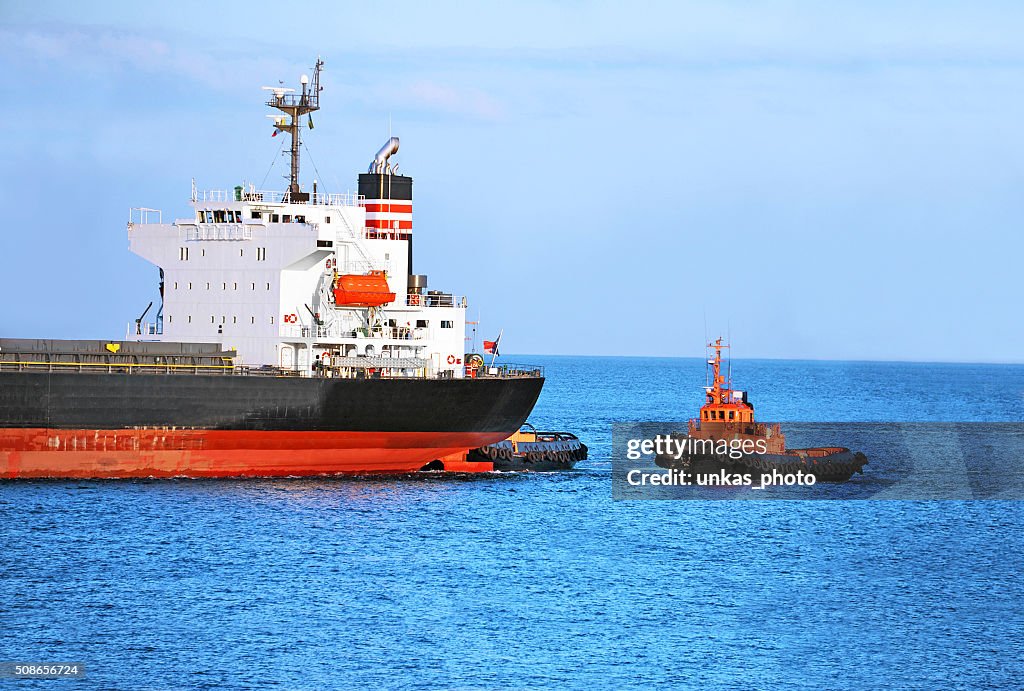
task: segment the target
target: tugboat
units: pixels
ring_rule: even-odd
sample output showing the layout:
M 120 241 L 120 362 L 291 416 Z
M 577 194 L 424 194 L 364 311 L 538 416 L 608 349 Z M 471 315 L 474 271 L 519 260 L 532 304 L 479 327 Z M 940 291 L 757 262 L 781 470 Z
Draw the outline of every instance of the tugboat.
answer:
M 754 408 L 745 391 L 733 390 L 731 381 L 722 374 L 722 349 L 730 347 L 719 338 L 706 347 L 714 349 L 714 357 L 706 361 L 710 367 L 711 383 L 705 387 L 706 402 L 700 409 L 700 417 L 689 421 L 687 436 L 671 435 L 673 451 L 657 455 L 654 462 L 663 468 L 678 469 L 697 474 L 725 473 L 758 474 L 778 472 L 784 475 L 802 473 L 813 476 L 815 481 L 842 482 L 849 480 L 854 473 L 861 473 L 868 460 L 864 454 L 842 447 L 787 449 L 784 436 L 778 423 L 757 423 L 754 418 Z
M 576 435 L 566 432 L 553 432 L 537 431 L 533 425 L 526 423 L 516 433 L 502 441 L 472 450 L 467 457 L 467 462 L 492 463 L 493 470 L 505 472 L 514 471 L 550 472 L 572 469 L 578 461 L 587 459 L 588 447 L 580 441 Z

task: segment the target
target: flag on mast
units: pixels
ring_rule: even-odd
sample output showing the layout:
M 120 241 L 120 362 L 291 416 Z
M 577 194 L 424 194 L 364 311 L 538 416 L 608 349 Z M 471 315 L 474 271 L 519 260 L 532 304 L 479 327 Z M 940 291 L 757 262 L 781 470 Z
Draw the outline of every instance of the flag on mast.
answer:
M 483 344 L 485 352 L 492 355 L 492 358 L 490 366 L 493 367 L 496 358 L 499 354 L 499 345 L 501 337 L 503 334 L 503 329 L 499 332 L 499 336 L 493 341 L 484 340 Z

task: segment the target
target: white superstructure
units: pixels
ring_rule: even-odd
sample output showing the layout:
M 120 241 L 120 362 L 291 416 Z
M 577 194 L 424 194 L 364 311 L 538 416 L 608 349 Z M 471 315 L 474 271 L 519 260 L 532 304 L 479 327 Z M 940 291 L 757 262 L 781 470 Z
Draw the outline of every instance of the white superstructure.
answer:
M 134 209 L 128 228 L 130 250 L 162 269 L 162 304 L 153 323 L 138 324 L 138 339 L 220 343 L 239 352 L 236 363 L 251 366 L 269 365 L 310 375 L 319 361 L 330 365 L 335 377 L 381 372 L 389 376 L 464 376 L 466 298 L 426 289 L 426 276 L 412 274 L 412 180 L 394 173 L 387 159 L 399 149 L 397 137 L 389 141 L 359 181 L 360 194 L 337 195 L 302 192 L 298 184 L 299 117 L 318 108 L 319 61 L 310 91 L 304 77 L 301 97 L 277 88 L 269 103 L 292 117 L 276 119 L 274 127 L 293 136 L 292 181 L 286 192 L 267 192 L 239 186 L 230 191 L 192 192 L 193 216 L 169 223 L 151 222 L 157 211 Z M 394 299 L 378 307 L 337 304 L 334 288 L 340 277 L 365 275 L 382 270 Z

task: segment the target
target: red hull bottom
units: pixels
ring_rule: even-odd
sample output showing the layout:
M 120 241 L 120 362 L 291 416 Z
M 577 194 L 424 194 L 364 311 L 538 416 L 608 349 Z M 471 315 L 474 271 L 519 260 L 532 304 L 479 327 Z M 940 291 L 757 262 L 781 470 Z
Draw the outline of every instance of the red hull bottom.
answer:
M 467 450 L 500 441 L 508 435 L 501 432 L 288 432 L 197 430 L 58 430 L 35 428 L 31 429 L 0 429 L 0 478 L 37 478 L 262 477 L 309 476 L 348 474 L 399 474 L 415 472 L 434 460 L 443 458 L 446 470 L 471 471 L 491 470 L 490 464 L 460 463 Z

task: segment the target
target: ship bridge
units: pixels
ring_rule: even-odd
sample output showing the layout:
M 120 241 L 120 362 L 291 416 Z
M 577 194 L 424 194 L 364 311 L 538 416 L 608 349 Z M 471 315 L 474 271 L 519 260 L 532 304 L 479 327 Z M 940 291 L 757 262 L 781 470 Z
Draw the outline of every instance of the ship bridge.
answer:
M 304 76 L 300 95 L 276 87 L 268 104 L 286 114 L 274 117 L 274 129 L 292 136 L 292 163 L 288 189 L 281 191 L 258 190 L 246 182 L 224 190 L 198 190 L 193 181 L 191 199 L 192 215 L 164 224 L 160 211 L 133 208 L 127 225 L 130 250 L 160 267 L 160 304 L 153 322 L 138 321 L 134 328 L 138 339 L 215 343 L 238 351 L 238 361 L 251 366 L 271 365 L 305 374 L 317 372 L 322 362 L 345 362 L 345 371 L 381 370 L 383 360 L 393 363 L 387 369 L 392 376 L 464 376 L 466 298 L 446 291 L 428 290 L 427 276 L 413 273 L 412 234 L 412 177 L 397 174 L 391 162 L 400 145 L 397 137 L 390 138 L 374 158 L 367 173 L 359 175 L 358 192 L 326 193 L 315 180 L 307 193 L 299 184 L 298 146 L 303 117 L 319 108 L 319 73 L 322 63 L 318 61 L 312 81 Z M 388 298 L 349 304 L 338 286 L 380 284 L 379 294 Z

